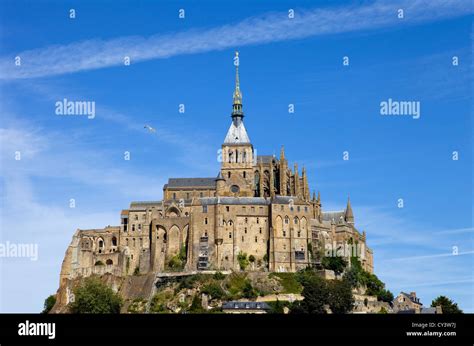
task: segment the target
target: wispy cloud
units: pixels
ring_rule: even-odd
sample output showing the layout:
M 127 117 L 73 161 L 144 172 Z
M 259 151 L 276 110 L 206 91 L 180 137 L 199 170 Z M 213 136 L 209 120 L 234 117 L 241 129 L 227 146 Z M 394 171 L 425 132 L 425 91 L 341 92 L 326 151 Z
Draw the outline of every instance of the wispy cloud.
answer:
M 414 256 L 395 258 L 389 259 L 386 261 L 409 261 L 425 259 L 430 259 L 442 257 L 456 256 L 469 255 L 474 254 L 474 251 L 465 251 L 467 252 L 451 253 L 447 253 L 428 255 L 418 256 Z
M 472 14 L 472 5 L 467 1 L 434 0 L 430 1 L 416 0 L 395 2 L 376 1 L 368 5 L 321 8 L 309 10 L 296 10 L 295 18 L 289 19 L 287 13 L 272 13 L 257 17 L 247 18 L 240 22 L 204 30 L 193 30 L 175 33 L 159 34 L 148 37 L 134 36 L 106 40 L 94 39 L 62 45 L 55 45 L 27 51 L 11 53 L 0 60 L 0 78 L 5 79 L 34 78 L 123 65 L 124 57 L 128 55 L 133 63 L 154 59 L 166 58 L 178 55 L 200 53 L 223 49 L 295 39 L 300 39 L 314 36 L 384 28 L 396 25 L 413 25 Z M 22 66 L 14 66 L 14 56 L 21 56 Z M 401 7 L 405 14 L 404 19 L 398 19 L 397 12 Z

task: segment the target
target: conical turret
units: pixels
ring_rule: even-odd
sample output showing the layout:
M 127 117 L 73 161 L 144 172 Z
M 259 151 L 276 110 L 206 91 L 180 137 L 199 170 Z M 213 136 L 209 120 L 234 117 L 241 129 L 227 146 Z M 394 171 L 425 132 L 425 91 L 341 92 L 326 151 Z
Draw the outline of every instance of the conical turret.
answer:
M 346 206 L 345 217 L 345 221 L 350 224 L 354 224 L 354 217 L 353 212 L 351 206 L 350 199 L 348 196 L 347 208 Z

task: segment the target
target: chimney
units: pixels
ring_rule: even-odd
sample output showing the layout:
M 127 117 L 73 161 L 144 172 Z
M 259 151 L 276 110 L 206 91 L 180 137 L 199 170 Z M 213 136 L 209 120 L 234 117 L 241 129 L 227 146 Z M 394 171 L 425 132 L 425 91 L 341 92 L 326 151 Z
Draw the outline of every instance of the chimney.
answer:
M 436 305 L 436 314 L 442 314 L 442 308 L 439 304 L 437 307 Z

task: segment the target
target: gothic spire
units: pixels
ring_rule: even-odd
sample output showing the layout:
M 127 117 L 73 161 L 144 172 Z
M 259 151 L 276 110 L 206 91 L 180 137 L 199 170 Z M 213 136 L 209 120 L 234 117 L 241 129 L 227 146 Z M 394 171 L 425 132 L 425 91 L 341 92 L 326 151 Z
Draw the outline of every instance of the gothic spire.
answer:
M 250 140 L 249 138 L 242 120 L 244 116 L 242 109 L 242 95 L 240 90 L 239 71 L 239 53 L 236 51 L 234 59 L 234 64 L 236 68 L 236 72 L 235 89 L 233 93 L 233 99 L 232 122 L 225 139 L 223 144 L 250 144 Z
M 239 66 L 240 62 L 239 53 L 237 50 L 235 53 L 234 64 L 236 68 L 235 87 L 235 89 L 233 95 L 233 106 L 232 117 L 236 126 L 239 124 L 242 119 L 244 115 L 243 116 L 242 105 L 242 94 L 240 90 L 239 71 Z
M 350 198 L 348 197 L 347 205 L 345 213 L 345 218 L 346 222 L 353 224 L 354 224 L 354 217 L 350 202 Z

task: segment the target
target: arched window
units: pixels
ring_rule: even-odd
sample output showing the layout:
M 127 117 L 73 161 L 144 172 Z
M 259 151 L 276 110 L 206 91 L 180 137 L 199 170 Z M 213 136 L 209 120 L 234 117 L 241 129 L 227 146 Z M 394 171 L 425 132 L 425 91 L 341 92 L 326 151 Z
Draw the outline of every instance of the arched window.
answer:
M 228 172 L 228 178 L 232 177 L 231 176 L 231 172 Z
M 232 163 L 233 157 L 233 152 L 231 151 L 229 151 L 228 160 L 229 158 L 228 162 L 231 163 Z
M 236 158 L 235 162 L 238 163 L 239 161 L 239 152 L 240 151 L 236 150 Z
M 245 149 L 243 152 L 243 162 L 246 163 L 247 161 L 247 157 Z
M 117 238 L 114 236 L 112 239 L 112 246 L 117 246 Z
M 113 261 L 110 259 L 109 258 L 106 262 L 106 265 L 110 266 L 113 265 Z
M 285 216 L 285 224 L 288 224 L 289 222 L 289 217 L 287 216 Z

